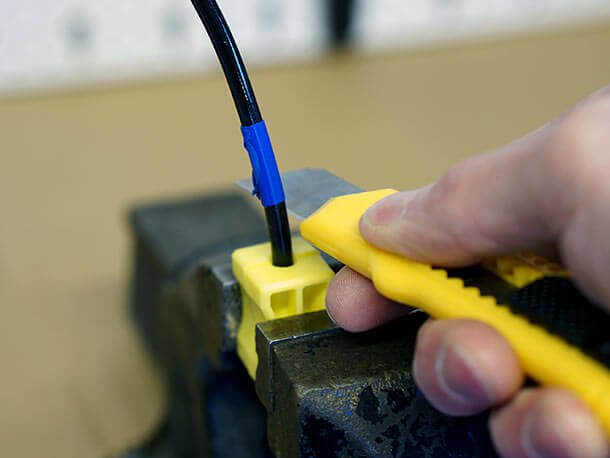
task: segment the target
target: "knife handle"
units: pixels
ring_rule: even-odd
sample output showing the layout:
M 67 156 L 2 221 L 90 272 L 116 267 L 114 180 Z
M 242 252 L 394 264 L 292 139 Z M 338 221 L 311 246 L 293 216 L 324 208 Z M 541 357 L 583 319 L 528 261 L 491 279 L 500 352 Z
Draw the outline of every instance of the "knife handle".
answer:
M 437 319 L 467 318 L 482 321 L 493 327 L 506 338 L 516 353 L 526 373 L 541 384 L 567 389 L 579 397 L 597 415 L 607 434 L 610 434 L 610 373 L 605 366 L 562 338 L 512 312 L 508 306 L 498 303 L 494 297 L 482 295 L 476 287 L 465 287 L 461 278 L 449 278 L 447 271 L 381 250 L 364 240 L 359 231 L 359 220 L 365 210 L 378 200 L 397 191 L 389 189 L 342 196 L 330 200 L 314 214 L 301 223 L 301 234 L 312 244 L 373 281 L 374 285 L 381 294 L 397 302 L 421 309 Z

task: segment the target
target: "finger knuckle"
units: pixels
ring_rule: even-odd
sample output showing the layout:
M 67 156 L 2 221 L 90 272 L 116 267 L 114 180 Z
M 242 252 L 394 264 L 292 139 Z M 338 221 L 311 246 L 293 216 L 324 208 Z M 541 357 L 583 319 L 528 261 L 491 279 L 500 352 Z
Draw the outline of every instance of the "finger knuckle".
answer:
M 454 165 L 446 171 L 436 183 L 434 196 L 441 202 L 446 202 L 447 198 L 455 195 L 460 192 L 465 180 L 469 166 L 468 161 L 463 161 Z
M 480 158 L 475 156 L 452 166 L 436 183 L 431 204 L 438 209 L 438 224 L 443 230 L 445 246 L 458 248 L 463 255 L 474 259 L 478 257 L 486 248 L 489 237 L 485 234 L 486 229 L 485 225 L 481 224 L 477 206 L 472 204 L 473 197 L 472 193 L 476 191 L 478 180 L 475 173 L 481 168 L 472 163 Z
M 607 153 L 610 148 L 610 90 L 596 95 L 590 102 L 578 107 L 568 114 L 557 127 L 554 137 L 545 155 L 547 171 L 554 177 L 560 179 L 562 186 L 570 185 L 578 187 L 596 185 L 601 182 L 606 183 L 605 171 L 610 164 L 610 157 Z

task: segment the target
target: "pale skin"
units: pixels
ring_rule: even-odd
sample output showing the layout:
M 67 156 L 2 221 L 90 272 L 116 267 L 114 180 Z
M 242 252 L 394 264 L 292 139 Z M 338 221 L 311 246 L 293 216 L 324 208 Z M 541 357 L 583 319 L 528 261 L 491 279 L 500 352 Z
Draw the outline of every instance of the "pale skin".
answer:
M 360 223 L 360 231 L 368 241 L 384 249 L 439 266 L 452 267 L 472 264 L 487 256 L 528 250 L 559 260 L 571 272 L 573 280 L 588 297 L 606 311 L 610 311 L 610 90 L 609 86 L 588 97 L 558 118 L 518 140 L 485 154 L 470 158 L 453 167 L 436 182 L 421 189 L 399 193 L 384 199 L 367 210 Z M 604 457 L 609 455 L 608 439 L 592 413 L 571 393 L 557 389 L 537 387 L 523 388 L 524 374 L 516 356 L 504 338 L 488 325 L 470 320 L 430 320 L 419 330 L 413 366 L 416 382 L 432 405 L 449 415 L 466 416 L 492 408 L 489 426 L 495 446 L 502 456 L 549 457 Z M 408 309 L 381 296 L 369 280 L 345 267 L 332 281 L 327 294 L 327 312 L 337 324 L 352 332 L 368 330 L 405 314 Z

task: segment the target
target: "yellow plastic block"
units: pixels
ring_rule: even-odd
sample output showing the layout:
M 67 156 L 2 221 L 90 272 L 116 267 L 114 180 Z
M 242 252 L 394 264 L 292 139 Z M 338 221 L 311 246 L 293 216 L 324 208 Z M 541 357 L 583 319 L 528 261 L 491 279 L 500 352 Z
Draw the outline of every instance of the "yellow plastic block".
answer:
M 481 263 L 483 267 L 493 272 L 512 285 L 521 288 L 543 277 L 552 276 L 557 276 L 568 277 L 570 274 L 559 265 L 539 256 L 529 253 L 521 253 L 514 255 L 505 255 L 489 258 L 485 260 Z
M 255 379 L 258 360 L 255 347 L 255 325 L 260 322 L 273 319 L 320 310 L 324 310 L 326 290 L 329 282 L 333 276 L 333 272 L 322 258 L 318 251 L 303 239 L 299 237 L 293 239 L 294 264 L 289 267 L 277 267 L 272 265 L 270 244 L 266 243 L 235 250 L 232 255 L 233 271 L 241 287 L 242 295 L 242 317 L 237 336 L 237 352 L 252 378 Z
M 384 296 L 401 303 L 420 308 L 439 319 L 468 318 L 482 321 L 492 326 L 506 338 L 514 349 L 527 373 L 542 384 L 568 389 L 582 399 L 597 415 L 606 432 L 610 434 L 610 372 L 602 365 L 562 339 L 512 313 L 508 307 L 496 303 L 495 298 L 482 296 L 477 288 L 465 287 L 461 279 L 449 278 L 446 271 L 381 250 L 365 241 L 360 234 L 358 227 L 359 219 L 366 209 L 380 199 L 397 191 L 388 189 L 342 196 L 331 200 L 310 217 L 301 223 L 301 234 L 314 245 L 372 280 L 376 287 Z

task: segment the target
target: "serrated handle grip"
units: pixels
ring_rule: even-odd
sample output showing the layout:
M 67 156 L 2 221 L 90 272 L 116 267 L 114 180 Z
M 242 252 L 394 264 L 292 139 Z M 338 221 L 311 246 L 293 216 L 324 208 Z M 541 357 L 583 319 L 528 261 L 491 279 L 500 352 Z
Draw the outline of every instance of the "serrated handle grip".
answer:
M 364 240 L 358 229 L 359 220 L 365 210 L 378 200 L 397 191 L 387 189 L 343 196 L 331 200 L 310 217 L 301 223 L 301 234 L 312 244 L 373 281 L 380 293 L 394 301 L 421 309 L 438 319 L 466 318 L 475 319 L 486 323 L 493 327 L 507 339 L 517 354 L 526 372 L 541 384 L 568 389 L 582 399 L 597 415 L 609 435 L 610 433 L 610 373 L 604 366 L 564 340 L 529 322 L 523 317 L 513 314 L 508 307 L 497 304 L 493 297 L 482 297 L 478 289 L 464 286 L 460 279 L 448 277 L 446 271 L 381 250 Z

